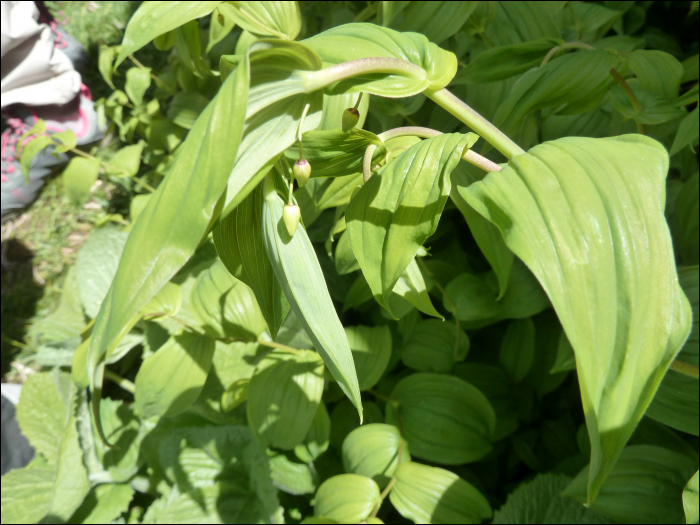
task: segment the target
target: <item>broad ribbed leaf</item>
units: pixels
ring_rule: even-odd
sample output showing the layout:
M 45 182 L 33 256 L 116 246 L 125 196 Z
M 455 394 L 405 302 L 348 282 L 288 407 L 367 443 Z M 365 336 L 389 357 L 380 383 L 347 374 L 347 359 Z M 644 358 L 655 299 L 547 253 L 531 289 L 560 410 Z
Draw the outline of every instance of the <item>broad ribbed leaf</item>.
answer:
M 698 140 L 700 126 L 698 122 L 699 116 L 699 110 L 697 105 L 694 110 L 686 115 L 678 127 L 678 131 L 673 143 L 671 150 L 671 154 L 674 155 L 688 145 L 694 145 Z
M 135 223 L 123 252 L 118 271 L 96 319 L 87 353 L 87 373 L 92 391 L 93 413 L 98 420 L 103 376 L 103 359 L 107 349 L 130 329 L 129 322 L 157 291 L 163 287 L 191 257 L 205 234 L 215 213 L 215 206 L 226 186 L 226 182 L 235 160 L 243 129 L 248 89 L 248 62 L 244 61 L 223 85 L 215 98 L 199 117 L 189 134 L 167 176 Z
M 353 327 L 346 327 L 345 330 L 355 363 L 360 390 L 366 390 L 375 386 L 383 374 L 390 360 L 392 352 L 392 341 L 391 332 L 387 326 L 378 326 L 374 327 L 364 326 L 357 326 Z
M 542 67 L 529 71 L 516 83 L 507 99 L 501 104 L 494 118 L 494 124 L 507 134 L 512 135 L 517 132 L 529 112 L 552 106 L 559 113 L 572 114 L 585 112 L 597 107 L 603 97 L 615 83 L 609 72 L 611 68 L 621 69 L 624 61 L 620 56 L 607 51 L 594 50 L 571 53 L 558 57 Z
M 92 493 L 87 496 L 85 502 L 76 511 L 67 523 L 96 524 L 111 523 L 119 518 L 121 514 L 127 512 L 135 491 L 125 482 L 124 484 L 108 484 L 98 485 L 92 489 Z
M 372 177 L 351 200 L 346 211 L 347 228 L 353 250 L 376 300 L 389 311 L 388 299 L 391 291 L 426 239 L 434 233 L 451 188 L 450 174 L 464 153 L 478 138 L 473 134 L 443 134 L 414 145 Z
M 665 52 L 657 50 L 635 50 L 626 57 L 631 69 L 639 80 L 642 87 L 660 95 L 671 101 L 677 97 L 684 71 L 683 66 L 676 58 Z
M 400 463 L 406 463 L 411 461 L 407 442 L 403 439 L 397 427 L 381 423 L 373 423 L 364 425 L 352 431 L 345 439 L 342 446 L 342 458 L 344 468 L 347 472 L 357 474 L 371 478 L 382 488 L 386 486 Z
M 447 373 L 451 372 L 455 363 L 465 359 L 469 350 L 470 342 L 466 333 L 450 321 L 442 321 L 435 319 L 423 320 L 415 326 L 401 351 L 401 359 L 405 365 L 418 371 Z
M 325 279 L 313 247 L 303 226 L 299 226 L 294 236 L 290 237 L 282 220 L 283 204 L 272 187 L 266 189 L 263 207 L 263 235 L 266 251 L 278 279 L 293 311 L 336 381 L 356 407 L 362 420 L 362 406 L 357 377 L 351 351 L 346 335 L 329 294 Z M 266 185 L 271 186 L 272 182 L 268 177 Z
M 144 46 L 157 37 L 190 21 L 204 16 L 210 13 L 222 2 L 218 1 L 187 3 L 163 1 L 154 1 L 141 5 L 131 18 L 127 26 L 119 55 L 114 66 L 116 68 L 127 57 Z
M 547 53 L 554 47 L 563 43 L 562 39 L 550 38 L 544 38 L 511 45 L 490 48 L 479 54 L 471 60 L 467 67 L 458 73 L 452 82 L 453 85 L 461 84 L 494 82 L 522 74 L 532 68 L 539 66 Z
M 294 495 L 313 494 L 316 490 L 318 486 L 318 477 L 315 471 L 312 464 L 307 463 L 297 460 L 289 453 L 276 453 L 269 449 L 267 453 L 269 457 L 269 461 L 271 473 L 271 478 L 277 488 L 287 493 Z
M 406 518 L 418 523 L 432 523 L 436 524 L 453 523 L 471 523 L 478 524 L 492 516 L 492 511 L 487 499 L 472 485 L 453 473 L 444 469 L 408 462 L 398 466 L 395 473 L 396 483 L 390 493 L 390 499 L 395 508 Z
M 682 523 L 684 518 L 681 495 L 687 482 L 692 476 L 698 465 L 687 456 L 658 446 L 644 445 L 633 445 L 625 448 L 590 508 L 620 523 Z M 587 499 L 588 467 L 579 473 L 562 494 L 585 504 Z
M 415 373 L 400 381 L 391 394 L 391 398 L 399 403 L 397 410 L 391 405 L 387 404 L 387 422 L 394 424 L 400 421 L 403 435 L 409 444 L 412 455 L 426 460 L 444 464 L 453 465 L 476 461 L 491 451 L 491 439 L 495 429 L 496 417 L 490 402 L 476 387 L 454 376 L 431 373 Z
M 76 157 L 71 159 L 63 173 L 63 178 L 66 195 L 71 202 L 77 206 L 81 206 L 89 200 L 91 194 L 90 190 L 97 180 L 101 162 L 97 159 L 91 159 L 80 157 Z
M 215 338 L 234 337 L 255 341 L 266 328 L 266 323 L 251 289 L 228 272 L 221 261 L 216 261 L 212 267 L 200 274 L 192 290 L 191 299 L 192 309 L 200 324 L 206 333 Z
M 38 523 L 44 518 L 66 522 L 83 501 L 90 488 L 86 469 L 83 464 L 83 452 L 80 447 L 75 417 L 77 389 L 72 383 L 69 375 L 56 369 L 52 372 L 38 373 L 30 376 L 24 385 L 17 409 L 17 420 L 23 433 L 41 456 L 36 459 L 26 467 L 12 471 L 2 477 L 1 509 L 3 523 Z
M 333 519 L 340 523 L 359 523 L 367 519 L 375 506 L 380 502 L 380 494 L 378 485 L 370 478 L 354 474 L 342 474 L 333 477 L 324 482 L 319 488 L 315 496 L 314 511 L 316 516 L 321 516 Z
M 402 11 L 401 16 L 400 30 L 406 32 L 413 32 L 420 33 L 426 36 L 431 43 L 439 44 L 459 31 L 477 6 L 477 2 L 469 1 L 454 2 L 448 1 L 434 1 L 430 2 L 409 2 L 407 7 Z
M 499 355 L 499 360 L 504 369 L 508 372 L 514 382 L 521 382 L 528 374 L 533 362 L 535 351 L 535 326 L 531 319 L 523 319 L 525 320 L 514 321 L 509 324 L 502 340 Z
M 430 298 L 426 284 L 415 258 L 409 264 L 405 271 L 397 281 L 392 291 L 396 294 L 404 298 L 420 311 L 428 315 L 442 319 L 445 319 L 434 307 Z
M 331 130 L 341 128 L 342 124 L 342 116 L 346 108 L 354 107 L 359 94 L 351 93 L 346 94 L 332 95 L 324 95 L 323 110 L 323 117 L 318 129 L 323 130 Z M 358 108 L 359 115 L 359 119 L 354 129 L 362 129 L 368 114 L 370 99 L 369 93 L 363 95 Z
M 134 414 L 133 405 L 107 398 L 101 404 L 100 409 L 105 435 L 109 442 L 115 445 L 111 448 L 107 447 L 99 441 L 99 436 L 93 431 L 92 440 L 96 457 L 99 461 L 101 470 L 109 471 L 110 481 L 118 483 L 127 482 L 138 472 L 140 446 L 145 430 L 140 429 L 140 419 Z
M 152 317 L 167 316 L 171 317 L 177 315 L 182 305 L 182 298 L 179 285 L 169 282 L 140 310 L 142 314 L 147 317 Z
M 548 294 L 576 354 L 577 370 L 592 448 L 588 501 L 592 503 L 622 448 L 648 406 L 667 369 L 690 332 L 692 312 L 678 282 L 670 236 L 663 215 L 668 155 L 660 144 L 644 136 L 630 135 L 606 139 L 568 138 L 543 144 L 511 160 L 509 166 L 466 189 L 465 198 L 476 210 L 497 225 L 510 248 L 528 265 Z
M 207 336 L 186 332 L 179 335 L 173 336 L 142 364 L 135 381 L 136 386 L 135 399 L 139 414 L 144 418 L 155 416 L 174 416 L 184 411 L 195 402 L 203 387 L 210 369 L 216 341 Z
M 298 35 L 301 28 L 301 15 L 297 1 L 238 1 L 230 3 L 236 8 L 229 13 L 234 19 L 237 25 L 253 34 L 261 36 L 270 36 L 293 40 Z
M 305 463 L 310 463 L 314 461 L 327 450 L 330 442 L 330 417 L 324 403 L 320 402 L 303 443 L 296 446 L 294 450 L 296 456 Z
M 258 364 L 251 380 L 248 390 L 247 413 L 250 426 L 265 445 L 288 450 L 292 449 L 304 440 L 316 413 L 323 390 L 323 362 L 315 352 L 303 350 L 297 355 L 275 352 L 271 353 Z
M 695 475 L 689 480 L 683 492 L 683 503 L 686 519 L 686 523 L 693 524 L 699 521 L 699 474 L 697 470 Z
M 214 244 L 223 263 L 232 275 L 242 281 L 252 289 L 266 321 L 271 335 L 275 338 L 289 310 L 289 304 L 275 275 L 264 248 L 262 228 L 262 186 L 259 186 L 227 216 L 220 222 L 213 232 Z
M 304 43 L 316 51 L 321 57 L 324 63 L 335 65 L 345 62 L 372 57 L 393 59 L 385 62 L 388 68 L 398 63 L 393 74 L 365 74 L 358 77 L 342 81 L 332 87 L 333 94 L 349 92 L 363 92 L 392 97 L 404 97 L 417 94 L 427 89 L 436 91 L 446 86 L 455 74 L 457 69 L 457 60 L 453 53 L 443 50 L 422 35 L 414 33 L 403 33 L 371 24 L 352 23 L 337 27 L 305 40 Z
M 673 428 L 698 436 L 700 432 L 699 426 L 700 412 L 699 388 L 698 379 L 685 375 L 673 370 L 668 370 L 661 383 L 646 413 L 649 416 Z M 677 357 L 679 361 L 696 366 L 700 365 L 699 352 L 700 333 L 698 320 L 700 315 L 699 300 L 699 279 L 698 266 L 679 268 L 679 282 L 691 304 L 693 321 L 691 334 Z

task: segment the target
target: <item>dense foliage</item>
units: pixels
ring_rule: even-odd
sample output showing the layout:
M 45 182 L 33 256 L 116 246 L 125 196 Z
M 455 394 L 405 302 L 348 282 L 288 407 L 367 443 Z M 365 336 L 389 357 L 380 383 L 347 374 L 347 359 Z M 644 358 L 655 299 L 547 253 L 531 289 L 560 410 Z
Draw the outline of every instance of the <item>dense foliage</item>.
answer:
M 133 191 L 129 226 L 94 230 L 67 276 L 59 309 L 33 327 L 44 371 L 28 378 L 16 416 L 37 454 L 31 465 L 2 477 L 2 523 L 59 522 L 230 523 L 269 522 L 562 523 L 698 522 L 698 159 L 698 38 L 690 45 L 648 23 L 663 3 L 637 2 L 303 2 L 213 2 L 145 2 L 130 20 L 121 46 L 102 48 L 98 67 L 114 93 L 98 102 L 99 112 L 125 145 L 108 161 L 76 156 L 63 174 L 68 196 L 83 203 L 100 172 Z M 75 150 L 70 134 L 47 137 L 40 126 L 21 156 L 26 166 L 42 147 Z M 148 44 L 167 54 L 167 67 L 151 68 L 132 56 Z M 697 21 L 696 2 L 683 5 L 682 17 Z

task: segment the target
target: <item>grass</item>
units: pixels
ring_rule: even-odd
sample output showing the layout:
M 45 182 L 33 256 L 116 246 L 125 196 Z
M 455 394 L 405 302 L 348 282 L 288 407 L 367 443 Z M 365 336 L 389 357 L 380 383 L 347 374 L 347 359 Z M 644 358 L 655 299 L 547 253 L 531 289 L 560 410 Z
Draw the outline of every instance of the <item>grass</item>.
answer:
M 66 269 L 74 263 L 77 252 L 93 228 L 109 219 L 113 213 L 124 213 L 125 201 L 118 187 L 107 181 L 101 180 L 94 186 L 90 201 L 84 207 L 76 207 L 65 197 L 62 177 L 58 176 L 48 182 L 35 202 L 21 216 L 2 224 L 2 279 L 1 304 L 2 326 L 1 348 L 3 381 L 17 382 L 26 376 L 26 366 L 32 366 L 33 345 L 27 337 L 28 328 L 34 320 L 45 316 L 56 307 Z M 96 66 L 100 45 L 116 45 L 121 42 L 126 24 L 141 2 L 45 2 L 58 21 L 67 21 L 63 27 L 85 47 L 92 62 L 82 74 L 84 83 L 92 90 L 94 99 L 110 95 L 111 89 L 103 80 Z M 139 54 L 150 64 L 156 59 L 156 51 L 146 49 Z M 159 54 L 157 61 L 163 61 L 163 54 Z M 98 156 L 108 152 L 97 152 Z

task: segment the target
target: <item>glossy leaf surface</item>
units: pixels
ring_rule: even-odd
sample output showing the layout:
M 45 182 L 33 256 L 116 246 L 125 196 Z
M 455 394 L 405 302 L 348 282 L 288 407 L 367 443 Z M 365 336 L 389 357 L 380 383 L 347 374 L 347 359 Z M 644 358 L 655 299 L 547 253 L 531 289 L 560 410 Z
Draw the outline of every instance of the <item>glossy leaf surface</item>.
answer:
M 664 186 L 669 157 L 661 145 L 646 137 L 631 135 L 607 139 L 567 138 L 541 145 L 511 160 L 510 166 L 467 188 L 466 200 L 500 229 L 509 247 L 529 266 L 549 295 L 576 354 L 577 368 L 592 448 L 588 502 L 592 502 L 625 443 L 645 411 L 667 369 L 691 330 L 690 307 L 678 284 L 670 237 L 663 215 Z
M 444 134 L 421 142 L 413 146 L 371 178 L 352 199 L 346 211 L 347 228 L 353 250 L 376 300 L 389 311 L 388 298 L 391 291 L 423 243 L 435 230 L 450 191 L 450 174 L 463 154 L 476 140 L 476 135 Z
M 487 499 L 472 485 L 453 473 L 443 469 L 410 462 L 399 465 L 395 473 L 396 483 L 390 494 L 390 499 L 395 508 L 406 518 L 418 523 L 472 523 L 477 524 L 492 516 L 492 511 Z
M 292 309 L 335 379 L 341 388 L 354 404 L 362 419 L 362 408 L 356 371 L 346 334 L 339 320 L 327 288 L 324 276 L 313 248 L 304 228 L 299 226 L 294 236 L 290 237 L 282 221 L 283 203 L 272 188 L 266 194 L 263 206 L 263 235 L 266 251 L 273 268 Z

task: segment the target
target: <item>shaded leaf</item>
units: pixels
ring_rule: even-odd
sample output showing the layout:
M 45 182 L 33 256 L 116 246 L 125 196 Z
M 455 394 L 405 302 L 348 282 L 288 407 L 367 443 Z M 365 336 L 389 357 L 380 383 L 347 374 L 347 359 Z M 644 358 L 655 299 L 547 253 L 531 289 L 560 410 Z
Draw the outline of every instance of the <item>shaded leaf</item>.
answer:
M 306 464 L 314 461 L 328 449 L 330 437 L 330 418 L 324 403 L 320 402 L 303 443 L 296 446 L 294 450 L 297 457 Z
M 514 321 L 509 324 L 502 340 L 499 355 L 499 360 L 501 364 L 511 377 L 513 381 L 517 383 L 523 380 L 528 374 L 531 368 L 533 362 L 535 351 L 535 326 L 531 319 L 525 319 L 518 321 Z
M 392 341 L 391 332 L 387 326 L 356 326 L 352 327 L 345 327 L 345 331 L 353 357 L 355 363 L 360 391 L 373 388 L 382 376 L 390 360 L 392 351 Z
M 459 31 L 477 6 L 477 2 L 467 1 L 460 2 L 436 1 L 434 2 L 409 2 L 407 6 L 402 12 L 400 28 L 404 32 L 408 31 L 424 34 L 431 43 L 439 44 Z
M 469 350 L 470 344 L 469 338 L 466 333 L 452 322 L 431 319 L 422 321 L 415 326 L 401 351 L 401 359 L 406 366 L 422 372 L 431 372 L 450 373 L 455 363 L 465 359 Z
M 657 50 L 646 50 L 640 49 L 632 52 L 626 57 L 631 69 L 639 80 L 642 87 L 652 92 L 671 100 L 677 97 L 684 71 L 683 66 L 676 58 L 666 52 Z
M 104 484 L 95 486 L 86 497 L 82 505 L 78 508 L 69 521 L 70 523 L 97 524 L 110 523 L 117 519 L 120 515 L 128 510 L 128 509 L 135 491 L 127 484 Z

